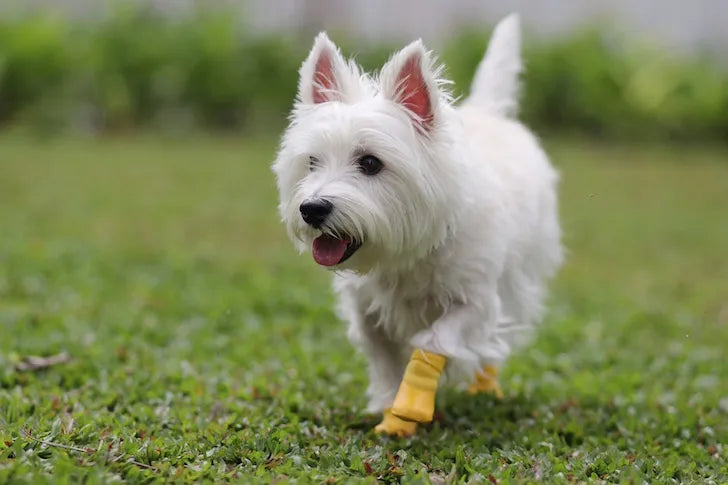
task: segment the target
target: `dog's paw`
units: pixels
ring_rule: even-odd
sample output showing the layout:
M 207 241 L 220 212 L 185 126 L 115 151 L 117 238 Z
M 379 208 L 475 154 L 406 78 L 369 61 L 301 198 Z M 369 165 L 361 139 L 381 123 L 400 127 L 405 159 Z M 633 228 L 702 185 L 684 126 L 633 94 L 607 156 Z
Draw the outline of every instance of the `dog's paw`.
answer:
M 468 392 L 473 395 L 478 394 L 485 393 L 494 395 L 497 399 L 502 399 L 504 395 L 497 379 L 498 370 L 496 366 L 487 365 L 483 367 L 482 371 L 476 373 L 475 380 L 468 388 Z
M 375 433 L 380 434 L 386 434 L 391 436 L 404 437 L 408 437 L 414 435 L 417 429 L 417 423 L 403 420 L 393 415 L 390 409 L 388 409 L 384 412 L 382 421 L 374 429 Z

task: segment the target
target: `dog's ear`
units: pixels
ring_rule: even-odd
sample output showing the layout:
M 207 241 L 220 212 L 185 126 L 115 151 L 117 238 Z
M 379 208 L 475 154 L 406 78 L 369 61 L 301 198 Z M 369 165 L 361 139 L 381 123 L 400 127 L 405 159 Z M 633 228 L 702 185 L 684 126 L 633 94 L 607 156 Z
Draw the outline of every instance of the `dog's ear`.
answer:
M 410 44 L 394 55 L 383 67 L 380 74 L 380 88 L 383 96 L 399 104 L 404 108 L 421 131 L 428 133 L 432 130 L 437 116 L 439 99 L 439 88 L 437 82 L 438 69 L 434 67 L 434 62 L 430 53 L 425 48 L 421 39 Z
M 348 66 L 338 49 L 328 37 L 325 32 L 320 32 L 315 40 L 311 52 L 300 69 L 299 90 L 299 99 L 302 104 L 316 104 L 331 101 L 344 101 L 344 91 Z

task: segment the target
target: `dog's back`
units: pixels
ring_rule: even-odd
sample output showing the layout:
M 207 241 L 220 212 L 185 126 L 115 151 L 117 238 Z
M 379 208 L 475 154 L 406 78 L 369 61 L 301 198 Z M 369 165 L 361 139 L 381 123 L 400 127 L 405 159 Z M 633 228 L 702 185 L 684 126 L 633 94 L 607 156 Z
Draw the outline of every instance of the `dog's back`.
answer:
M 519 78 L 522 71 L 519 16 L 512 14 L 500 22 L 494 31 L 486 54 L 478 67 L 471 86 L 471 93 L 458 109 L 474 158 L 486 164 L 504 189 L 500 202 L 507 205 L 520 233 L 513 238 L 504 272 L 499 283 L 499 291 L 506 314 L 514 318 L 520 325 L 533 323 L 539 316 L 545 291 L 544 282 L 552 276 L 562 261 L 556 194 L 558 176 L 534 135 L 515 119 L 518 110 Z

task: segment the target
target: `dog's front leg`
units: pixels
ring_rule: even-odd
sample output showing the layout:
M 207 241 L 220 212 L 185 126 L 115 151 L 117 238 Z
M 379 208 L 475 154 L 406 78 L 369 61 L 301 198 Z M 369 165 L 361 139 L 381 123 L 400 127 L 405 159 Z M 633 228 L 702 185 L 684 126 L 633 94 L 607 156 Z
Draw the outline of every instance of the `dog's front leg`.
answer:
M 434 414 L 435 397 L 440 376 L 449 357 L 479 362 L 480 358 L 473 345 L 473 340 L 483 341 L 482 332 L 488 328 L 487 322 L 491 314 L 495 315 L 497 310 L 497 302 L 493 303 L 493 312 L 486 311 L 482 306 L 473 304 L 462 304 L 453 306 L 429 328 L 416 334 L 410 342 L 415 348 L 404 375 L 392 408 L 392 413 L 401 419 L 418 422 L 431 422 Z
M 431 422 L 433 417 L 435 397 L 440 376 L 446 363 L 446 358 L 442 355 L 417 348 L 413 352 L 406 369 L 390 412 L 396 417 L 410 422 Z
M 355 318 L 350 319 L 349 337 L 352 342 L 361 348 L 368 360 L 369 386 L 367 391 L 368 401 L 367 412 L 381 412 L 383 416 L 382 422 L 375 427 L 375 432 L 401 436 L 411 436 L 416 432 L 417 424 L 413 422 L 400 419 L 392 414 L 391 407 L 400 384 L 401 377 L 405 369 L 406 359 L 402 353 L 401 345 L 394 342 L 377 326 L 375 320 L 357 314 Z

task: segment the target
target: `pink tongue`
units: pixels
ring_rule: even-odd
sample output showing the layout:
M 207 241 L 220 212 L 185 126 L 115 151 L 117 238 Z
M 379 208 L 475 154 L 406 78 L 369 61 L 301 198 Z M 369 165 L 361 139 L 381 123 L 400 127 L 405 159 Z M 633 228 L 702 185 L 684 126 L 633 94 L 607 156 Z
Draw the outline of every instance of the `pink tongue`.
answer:
M 348 245 L 346 241 L 327 235 L 322 235 L 313 240 L 313 259 L 319 264 L 325 266 L 333 266 L 340 262 L 343 257 Z

